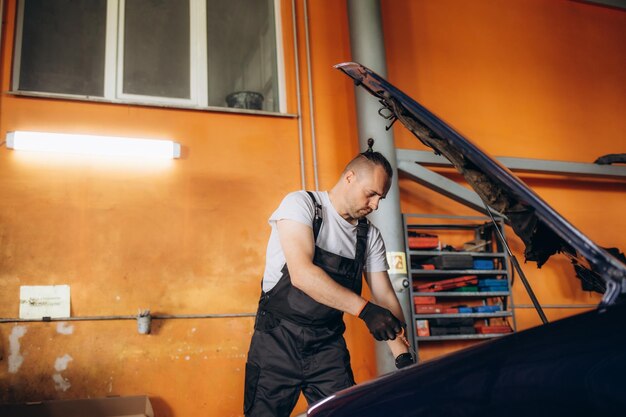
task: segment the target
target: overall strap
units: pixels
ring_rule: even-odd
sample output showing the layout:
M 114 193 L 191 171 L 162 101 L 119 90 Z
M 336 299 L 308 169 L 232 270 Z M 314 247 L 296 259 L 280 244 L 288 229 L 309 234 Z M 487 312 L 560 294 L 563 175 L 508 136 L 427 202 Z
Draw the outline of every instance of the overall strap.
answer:
M 361 220 L 360 218 L 357 226 L 357 236 L 355 252 L 355 262 L 357 266 L 355 273 L 355 278 L 360 280 L 361 276 L 366 253 L 367 241 L 367 236 L 369 228 L 369 223 L 367 219 L 363 218 Z
M 314 195 L 311 191 L 306 191 L 311 198 L 313 202 L 315 207 L 313 224 L 314 242 L 316 241 L 321 227 L 322 221 L 322 207 L 317 201 Z

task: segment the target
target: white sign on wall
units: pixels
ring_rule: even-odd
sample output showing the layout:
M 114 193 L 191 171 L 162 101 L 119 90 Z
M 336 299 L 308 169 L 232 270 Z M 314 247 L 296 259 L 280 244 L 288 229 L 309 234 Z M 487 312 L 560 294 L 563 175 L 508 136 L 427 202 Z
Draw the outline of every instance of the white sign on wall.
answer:
M 19 319 L 40 319 L 44 317 L 57 318 L 65 318 L 70 317 L 70 289 L 69 285 L 54 285 L 50 286 L 20 286 L 20 296 Z
M 407 274 L 406 256 L 404 252 L 387 252 L 386 254 L 389 267 L 388 274 Z

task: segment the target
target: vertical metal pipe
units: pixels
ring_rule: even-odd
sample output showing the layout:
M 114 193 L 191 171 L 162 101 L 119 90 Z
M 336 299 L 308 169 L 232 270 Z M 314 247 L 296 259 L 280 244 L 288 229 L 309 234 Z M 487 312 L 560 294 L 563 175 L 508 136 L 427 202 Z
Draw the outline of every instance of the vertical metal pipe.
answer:
M 398 252 L 405 253 L 405 245 L 397 173 L 396 151 L 392 131 L 385 129 L 387 121 L 377 115 L 380 105 L 376 99 L 361 88 L 356 88 L 356 107 L 360 150 L 367 149 L 367 138 L 375 138 L 374 149 L 385 155 L 394 170 L 394 177 L 386 199 L 370 217 L 371 221 L 380 229 L 384 239 L 387 252 Z M 349 29 L 352 55 L 353 61 L 363 64 L 384 77 L 386 76 L 386 66 L 380 4 L 379 0 L 348 0 Z M 409 296 L 407 274 L 390 274 L 391 280 L 402 307 L 407 324 L 408 336 L 412 342 L 414 335 L 414 325 L 411 321 L 410 298 Z M 394 359 L 385 343 L 376 342 L 377 368 L 380 375 L 396 369 Z
M 296 5 L 295 0 L 292 0 L 292 20 L 293 32 L 294 52 L 295 70 L 296 92 L 297 107 L 298 129 L 301 175 L 301 186 L 304 191 L 306 188 L 305 165 L 304 155 L 303 142 L 302 114 L 301 107 L 301 96 L 299 72 L 300 68 L 299 66 L 298 47 L 297 25 L 296 12 Z
M 309 109 L 310 125 L 312 150 L 315 190 L 319 190 L 318 174 L 317 155 L 314 110 L 313 103 L 312 76 L 311 65 L 310 44 L 309 37 L 308 14 L 308 1 L 304 0 L 304 22 L 307 65 L 308 92 L 309 100 Z

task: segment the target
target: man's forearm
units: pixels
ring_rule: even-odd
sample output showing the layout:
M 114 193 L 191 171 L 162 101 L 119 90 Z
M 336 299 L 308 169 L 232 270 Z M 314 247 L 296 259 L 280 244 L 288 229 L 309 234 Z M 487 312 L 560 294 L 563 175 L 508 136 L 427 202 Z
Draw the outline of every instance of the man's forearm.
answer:
M 382 306 L 390 310 L 398 319 L 404 323 L 406 323 L 402 309 L 397 298 L 393 292 L 382 300 L 377 300 L 380 304 Z M 399 337 L 395 339 L 387 341 L 389 347 L 392 352 L 393 356 L 396 357 L 403 353 L 409 352 L 409 348 L 406 344 L 404 338 Z M 406 337 L 406 331 L 404 336 Z
M 385 297 L 381 297 L 380 295 L 374 297 L 375 301 L 381 306 L 386 308 L 392 312 L 396 318 L 405 323 L 406 323 L 402 309 L 400 304 L 394 292 L 389 293 L 391 294 L 385 294 Z
M 409 348 L 402 339 L 403 338 L 398 337 L 393 340 L 388 340 L 387 343 L 392 353 L 394 358 L 403 353 L 405 353 L 409 352 Z
M 314 265 L 301 271 L 294 275 L 291 275 L 292 285 L 304 292 L 316 301 L 320 303 L 355 316 L 359 314 L 366 302 L 362 297 L 341 285 L 335 281 L 322 269 Z

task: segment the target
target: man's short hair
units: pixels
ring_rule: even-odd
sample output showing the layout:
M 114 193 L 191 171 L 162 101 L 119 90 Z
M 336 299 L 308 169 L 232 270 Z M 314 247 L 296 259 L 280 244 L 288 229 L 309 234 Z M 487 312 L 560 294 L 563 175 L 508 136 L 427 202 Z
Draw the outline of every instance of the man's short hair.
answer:
M 393 176 L 393 171 L 389 162 L 383 154 L 379 152 L 368 149 L 368 150 L 359 154 L 347 164 L 347 165 L 344 171 L 353 170 L 359 169 L 357 167 L 361 166 L 365 163 L 368 163 L 374 166 L 379 166 L 383 168 L 390 182 Z

